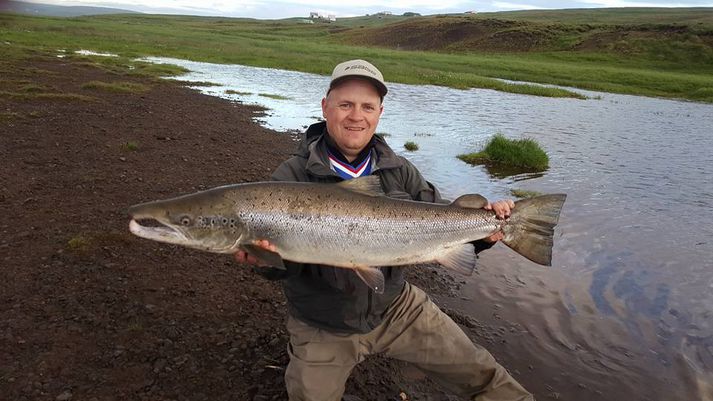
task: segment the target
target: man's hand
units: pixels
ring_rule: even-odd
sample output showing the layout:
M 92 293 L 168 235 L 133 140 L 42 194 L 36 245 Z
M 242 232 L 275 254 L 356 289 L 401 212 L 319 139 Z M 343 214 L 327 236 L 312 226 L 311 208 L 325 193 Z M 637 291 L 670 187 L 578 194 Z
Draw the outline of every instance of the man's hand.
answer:
M 261 261 L 253 256 L 242 250 L 240 250 L 234 254 L 235 260 L 239 263 L 243 264 L 247 264 L 257 266 L 266 266 Z M 255 240 L 253 244 L 273 252 L 276 252 L 276 246 L 272 244 L 267 240 Z
M 496 218 L 501 219 L 505 219 L 511 216 L 511 210 L 515 208 L 515 204 L 512 200 L 509 199 L 505 200 L 500 200 L 493 203 L 490 203 L 483 208 L 488 210 L 492 210 L 496 213 Z M 490 236 L 483 239 L 485 241 L 490 243 L 494 243 L 503 239 L 504 235 L 502 231 L 498 231 Z

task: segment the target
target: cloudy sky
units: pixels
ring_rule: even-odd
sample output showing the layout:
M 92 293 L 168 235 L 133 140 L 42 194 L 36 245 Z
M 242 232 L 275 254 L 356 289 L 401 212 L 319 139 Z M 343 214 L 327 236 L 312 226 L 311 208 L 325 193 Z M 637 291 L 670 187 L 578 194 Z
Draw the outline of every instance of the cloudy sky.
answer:
M 307 16 L 312 11 L 344 17 L 376 13 L 382 11 L 390 11 L 397 15 L 409 11 L 427 14 L 464 12 L 469 10 L 482 11 L 504 11 L 511 10 L 544 9 L 609 7 L 713 7 L 713 0 L 576 0 L 572 1 L 558 0 L 553 1 L 535 0 L 473 1 L 449 0 L 415 0 L 411 1 L 397 0 L 386 2 L 382 0 L 205 0 L 201 1 L 189 0 L 23 0 L 29 2 L 74 6 L 97 6 L 118 8 L 151 13 L 202 15 L 258 18 L 265 19 Z

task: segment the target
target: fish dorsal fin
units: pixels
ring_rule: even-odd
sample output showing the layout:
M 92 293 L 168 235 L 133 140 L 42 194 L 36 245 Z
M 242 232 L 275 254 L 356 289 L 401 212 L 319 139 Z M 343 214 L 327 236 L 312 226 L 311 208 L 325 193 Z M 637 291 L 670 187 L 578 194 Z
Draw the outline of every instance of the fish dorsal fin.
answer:
M 464 275 L 472 275 L 476 265 L 476 256 L 473 244 L 469 243 L 465 243 L 446 249 L 446 251 L 443 255 L 436 259 L 437 262 L 449 269 Z
M 360 279 L 375 292 L 379 294 L 383 294 L 384 290 L 385 283 L 385 279 L 383 273 L 377 268 L 366 266 L 358 266 L 354 268 L 356 273 Z
M 370 175 L 368 176 L 360 177 L 347 180 L 341 182 L 336 185 L 348 190 L 366 195 L 375 197 L 378 196 L 386 196 L 381 186 L 381 181 L 378 175 Z
M 460 207 L 466 208 L 481 209 L 487 205 L 488 203 L 487 199 L 481 195 L 477 194 L 467 194 L 461 196 L 454 201 L 453 204 Z

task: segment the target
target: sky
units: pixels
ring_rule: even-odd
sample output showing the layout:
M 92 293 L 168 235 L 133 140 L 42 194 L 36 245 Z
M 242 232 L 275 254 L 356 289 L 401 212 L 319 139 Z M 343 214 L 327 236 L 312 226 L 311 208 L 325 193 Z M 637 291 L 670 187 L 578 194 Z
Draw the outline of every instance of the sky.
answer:
M 424 15 L 446 13 L 524 10 L 542 9 L 621 7 L 713 7 L 713 0 L 585 0 L 567 1 L 563 0 L 547 1 L 542 0 L 480 1 L 445 0 L 394 0 L 386 2 L 382 0 L 206 0 L 199 1 L 193 0 L 21 0 L 27 2 L 71 6 L 93 6 L 117 8 L 148 13 L 238 17 L 269 19 L 308 16 L 312 12 L 339 17 L 349 17 L 375 13 L 383 11 L 389 11 L 397 15 L 406 12 L 416 12 Z

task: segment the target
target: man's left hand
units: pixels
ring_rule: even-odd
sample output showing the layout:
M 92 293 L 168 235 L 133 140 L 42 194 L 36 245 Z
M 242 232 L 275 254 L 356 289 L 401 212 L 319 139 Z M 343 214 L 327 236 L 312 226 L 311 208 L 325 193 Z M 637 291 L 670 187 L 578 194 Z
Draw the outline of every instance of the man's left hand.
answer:
M 509 199 L 505 200 L 499 200 L 495 202 L 489 204 L 484 207 L 485 210 L 492 210 L 496 213 L 496 218 L 501 219 L 505 219 L 511 216 L 511 210 L 515 208 L 515 203 Z M 483 239 L 485 241 L 490 243 L 494 243 L 503 239 L 504 235 L 502 231 L 498 231 L 490 236 Z

